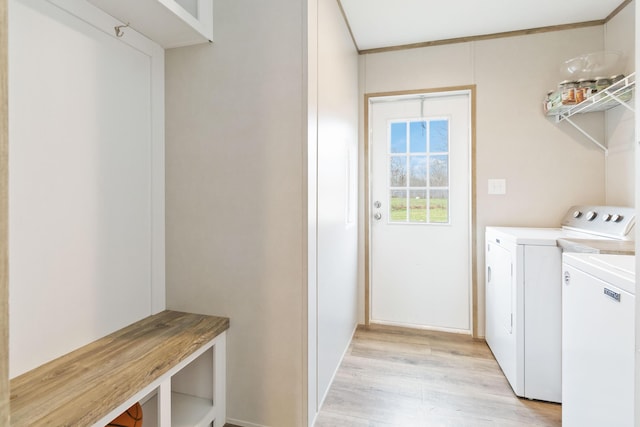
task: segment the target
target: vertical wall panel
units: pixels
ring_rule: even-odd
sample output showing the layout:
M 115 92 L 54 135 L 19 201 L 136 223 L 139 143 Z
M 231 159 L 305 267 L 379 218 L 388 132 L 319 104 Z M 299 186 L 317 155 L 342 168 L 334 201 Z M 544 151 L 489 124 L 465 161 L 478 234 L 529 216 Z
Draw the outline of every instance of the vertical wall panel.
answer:
M 10 139 L 11 164 L 9 168 L 10 326 L 10 378 L 151 314 L 152 308 L 152 269 L 162 265 L 152 265 L 154 203 L 152 174 L 157 171 L 163 180 L 163 171 L 155 168 L 153 157 L 154 144 L 152 112 L 155 108 L 153 94 L 153 63 L 151 55 L 115 37 L 110 26 L 101 31 L 94 22 L 110 18 L 93 7 L 81 18 L 48 2 L 33 0 L 10 1 L 9 77 Z
M 634 425 L 640 425 L 640 298 L 635 297 L 635 383 L 634 406 Z M 636 88 L 634 92 L 635 122 L 634 146 L 636 147 L 634 155 L 634 164 L 636 173 L 634 179 L 634 192 L 635 200 L 640 200 L 640 168 L 640 150 L 637 149 L 640 139 L 640 105 L 640 98 Z M 634 59 L 632 63 L 636 71 L 640 71 L 640 31 L 638 31 L 637 24 L 640 20 L 640 9 L 634 0 L 633 4 L 634 8 L 635 31 L 634 44 L 635 42 Z M 635 248 L 637 254 L 640 250 L 640 228 L 636 227 L 635 232 Z M 640 257 L 636 257 L 636 265 L 635 271 L 640 273 Z M 636 205 L 636 218 L 640 213 L 640 206 Z M 636 284 L 638 283 L 638 279 L 636 279 Z
M 317 255 L 318 270 L 317 295 L 317 317 L 318 399 L 320 404 L 326 394 L 343 355 L 349 344 L 357 322 L 357 225 L 358 118 L 358 56 L 337 1 L 318 1 L 318 8 L 318 164 L 317 211 L 318 228 Z
M 7 61 L 7 0 L 0 0 L 0 7 L 0 425 L 4 426 L 9 425 L 9 394 L 8 371 L 8 334 L 9 330 L 8 305 L 8 187 L 7 179 L 8 175 L 8 126 Z
M 304 356 L 306 360 L 304 364 L 306 371 L 306 426 L 312 426 L 318 411 L 318 313 L 318 253 L 317 249 L 318 235 L 317 221 L 318 215 L 317 193 L 318 179 L 318 80 L 318 0 L 307 0 L 305 3 L 307 20 L 306 41 L 304 45 L 306 59 L 305 63 L 307 116 L 306 125 L 307 140 L 304 146 L 304 156 L 306 164 L 306 173 L 303 178 L 306 182 L 307 193 L 306 210 L 307 226 L 306 241 L 303 245 L 303 250 L 306 254 L 307 263 L 306 268 L 307 281 L 306 292 L 306 306 L 302 309 L 306 311 L 307 327 L 307 332 L 303 339 L 306 343 L 307 352 Z

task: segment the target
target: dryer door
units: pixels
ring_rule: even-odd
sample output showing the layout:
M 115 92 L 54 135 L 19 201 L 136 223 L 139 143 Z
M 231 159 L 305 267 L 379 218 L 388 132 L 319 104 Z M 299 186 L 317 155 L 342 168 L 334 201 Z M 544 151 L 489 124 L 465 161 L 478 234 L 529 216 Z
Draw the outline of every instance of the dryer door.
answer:
M 492 242 L 487 242 L 486 262 L 487 266 L 486 277 L 486 318 L 487 327 L 486 335 L 502 334 L 506 333 L 511 334 L 513 330 L 512 319 L 513 288 L 512 283 L 513 278 L 512 275 L 513 264 L 512 259 L 512 253 L 504 247 Z
M 514 389 L 516 390 L 516 379 L 517 343 L 513 320 L 515 281 L 513 275 L 513 261 L 516 254 L 517 245 L 502 246 L 494 239 L 487 235 L 486 264 L 486 329 L 485 338 L 501 368 Z

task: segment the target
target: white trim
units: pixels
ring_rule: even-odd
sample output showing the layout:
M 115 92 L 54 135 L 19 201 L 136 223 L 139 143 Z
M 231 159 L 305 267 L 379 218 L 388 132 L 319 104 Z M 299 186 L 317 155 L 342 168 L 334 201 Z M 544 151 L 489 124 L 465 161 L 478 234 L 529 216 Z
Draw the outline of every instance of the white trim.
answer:
M 164 87 L 165 83 L 164 68 L 164 49 L 154 43 L 155 48 L 151 58 L 151 183 L 151 222 L 152 226 L 151 235 L 151 315 L 163 311 L 166 307 L 165 266 L 165 124 L 164 120 L 165 114 L 165 98 Z
M 212 20 L 203 21 L 202 16 L 213 16 L 213 4 L 212 0 L 202 0 L 198 1 L 197 17 L 188 12 L 188 11 L 177 2 L 173 0 L 157 0 L 162 5 L 195 30 L 202 36 L 211 41 L 213 40 L 213 27 Z M 185 46 L 192 43 L 177 43 L 166 46 L 170 48 Z
M 163 48 L 158 44 L 132 29 L 128 27 L 121 37 L 116 37 L 114 27 L 123 24 L 123 23 L 95 6 L 85 1 L 69 0 L 46 0 L 56 6 L 101 31 L 151 57 L 161 52 L 163 57 Z
M 119 21 L 116 25 L 123 25 L 124 38 L 129 31 L 134 29 L 165 48 L 170 48 L 202 43 L 211 42 L 213 37 L 213 0 L 198 0 L 197 9 L 195 13 L 198 17 L 194 16 L 179 3 L 174 0 L 85 0 Z M 113 25 L 109 31 L 114 32 Z

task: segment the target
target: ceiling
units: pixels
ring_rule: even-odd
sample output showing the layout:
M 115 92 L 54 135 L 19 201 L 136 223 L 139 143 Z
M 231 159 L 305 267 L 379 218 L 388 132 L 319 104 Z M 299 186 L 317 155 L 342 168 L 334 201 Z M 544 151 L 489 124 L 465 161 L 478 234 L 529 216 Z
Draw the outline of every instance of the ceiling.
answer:
M 441 0 L 339 0 L 359 51 L 418 43 L 424 43 L 444 40 L 561 25 L 604 20 L 622 4 L 622 0 Z

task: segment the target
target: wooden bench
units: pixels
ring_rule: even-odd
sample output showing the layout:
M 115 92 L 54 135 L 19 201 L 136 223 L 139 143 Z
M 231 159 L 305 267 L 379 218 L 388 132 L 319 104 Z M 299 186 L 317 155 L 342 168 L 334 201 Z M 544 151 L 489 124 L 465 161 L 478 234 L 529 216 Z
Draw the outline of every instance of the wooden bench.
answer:
M 168 310 L 146 318 L 10 380 L 10 410 L 12 426 L 103 426 L 136 402 L 155 401 L 144 407 L 144 426 L 206 425 L 223 426 L 225 421 L 225 397 L 226 331 L 229 327 L 229 318 L 184 313 Z

